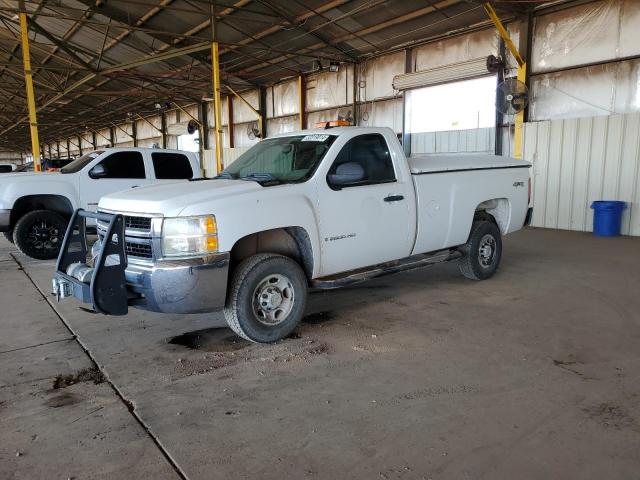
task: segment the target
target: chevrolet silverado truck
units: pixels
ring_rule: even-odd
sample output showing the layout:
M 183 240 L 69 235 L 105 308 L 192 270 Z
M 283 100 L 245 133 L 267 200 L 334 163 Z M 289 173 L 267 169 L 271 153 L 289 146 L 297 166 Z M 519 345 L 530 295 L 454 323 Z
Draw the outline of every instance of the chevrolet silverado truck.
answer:
M 103 196 L 97 212 L 76 211 L 65 237 L 52 283 L 58 299 L 73 296 L 102 314 L 125 315 L 130 306 L 165 313 L 202 313 L 223 309 L 227 322 L 237 334 L 253 342 L 273 342 L 289 335 L 303 316 L 309 289 L 330 289 L 386 274 L 455 259 L 463 275 L 476 281 L 490 278 L 499 266 L 502 252 L 502 236 L 522 228 L 529 220 L 529 162 L 490 155 L 454 155 L 407 158 L 393 131 L 386 128 L 338 127 L 277 135 L 257 143 L 215 178 L 170 185 L 159 185 Z M 89 250 L 85 233 L 85 218 L 97 218 L 99 239 Z
M 77 208 L 96 209 L 100 198 L 106 194 L 151 184 L 160 184 L 201 177 L 198 161 L 194 153 L 168 150 L 137 148 L 107 148 L 90 152 L 61 168 L 59 173 L 15 173 L 0 176 L 0 231 L 25 254 L 35 259 L 47 259 L 56 258 L 70 217 Z

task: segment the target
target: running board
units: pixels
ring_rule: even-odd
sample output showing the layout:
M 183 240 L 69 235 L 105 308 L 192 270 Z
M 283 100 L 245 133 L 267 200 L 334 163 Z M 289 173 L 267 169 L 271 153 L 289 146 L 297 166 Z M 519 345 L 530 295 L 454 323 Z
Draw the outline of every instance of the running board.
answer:
M 444 262 L 455 260 L 463 256 L 458 250 L 444 250 L 429 254 L 422 254 L 391 262 L 384 263 L 365 269 L 356 270 L 336 275 L 316 279 L 311 281 L 311 288 L 321 290 L 326 290 L 340 288 L 345 286 L 383 276 L 425 267 Z

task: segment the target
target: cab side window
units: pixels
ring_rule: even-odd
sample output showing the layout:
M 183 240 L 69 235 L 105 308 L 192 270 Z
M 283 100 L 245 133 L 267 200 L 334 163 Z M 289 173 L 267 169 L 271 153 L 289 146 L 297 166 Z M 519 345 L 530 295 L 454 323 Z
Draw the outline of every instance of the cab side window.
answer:
M 188 158 L 185 155 L 173 153 L 166 153 L 154 152 L 152 155 L 152 161 L 155 173 L 156 179 L 188 179 L 192 178 L 193 174 L 192 168 Z
M 329 171 L 329 178 L 337 173 L 341 172 L 340 166 L 344 164 L 351 166 L 357 163 L 363 170 L 362 180 L 353 185 L 370 185 L 374 184 L 394 182 L 396 178 L 390 152 L 387 143 L 382 135 L 378 134 L 364 134 L 356 137 L 350 140 L 341 150 Z
M 114 152 L 99 163 L 105 168 L 105 173 L 101 178 L 122 179 L 145 179 L 145 169 L 143 157 L 140 152 L 130 151 L 124 151 L 120 152 Z

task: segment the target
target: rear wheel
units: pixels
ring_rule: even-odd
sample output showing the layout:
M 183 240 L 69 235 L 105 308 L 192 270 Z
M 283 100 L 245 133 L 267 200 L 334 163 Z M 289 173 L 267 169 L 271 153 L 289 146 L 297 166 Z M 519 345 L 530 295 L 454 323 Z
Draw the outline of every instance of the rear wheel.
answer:
M 498 267 L 501 259 L 502 247 L 502 239 L 500 229 L 492 222 L 484 220 L 474 222 L 468 242 L 459 249 L 463 255 L 459 262 L 459 268 L 461 273 L 467 278 L 474 280 L 484 280 L 489 278 L 494 274 Z
M 240 336 L 248 340 L 259 343 L 270 343 L 286 337 L 295 329 L 302 317 L 306 306 L 307 290 L 306 276 L 298 264 L 290 258 L 274 254 L 258 254 L 245 259 L 233 272 L 224 312 L 228 325 Z
M 4 232 L 3 231 L 3 236 L 11 243 L 13 244 L 14 243 L 13 238 L 13 230 L 8 231 Z
M 15 244 L 21 252 L 30 257 L 38 259 L 52 259 L 57 257 L 65 234 L 68 222 L 65 218 L 55 212 L 47 210 L 36 210 L 26 214 L 19 219 L 14 228 L 13 237 Z

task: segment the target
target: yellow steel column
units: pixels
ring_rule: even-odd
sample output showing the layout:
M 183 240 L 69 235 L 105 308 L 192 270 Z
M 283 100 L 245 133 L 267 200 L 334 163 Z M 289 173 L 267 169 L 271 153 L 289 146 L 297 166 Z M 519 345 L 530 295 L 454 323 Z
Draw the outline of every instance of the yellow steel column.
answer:
M 34 171 L 38 172 L 42 170 L 40 160 L 40 146 L 38 134 L 35 98 L 30 61 L 30 55 L 26 13 L 19 13 L 21 33 L 21 39 L 27 99 L 30 129 L 34 167 Z
M 514 125 L 514 135 L 513 156 L 517 159 L 522 159 L 523 153 L 523 144 L 524 122 L 524 110 L 523 110 L 515 114 Z M 523 83 L 526 81 L 526 64 L 524 63 L 518 67 L 517 74 L 517 79 Z
M 220 81 L 219 56 L 218 49 L 218 42 L 213 42 L 211 47 L 212 55 L 212 64 L 214 103 L 214 115 L 215 127 L 214 125 L 215 139 L 216 165 L 216 173 L 218 174 L 223 171 L 222 150 L 222 125 L 221 104 Z
M 525 84 L 526 81 L 526 63 L 524 58 L 523 58 L 511 39 L 509 34 L 489 2 L 487 2 L 483 5 L 487 14 L 493 22 L 505 44 L 516 60 L 518 64 L 517 79 Z M 524 111 L 515 114 L 513 153 L 513 158 L 522 159 L 523 136 Z

